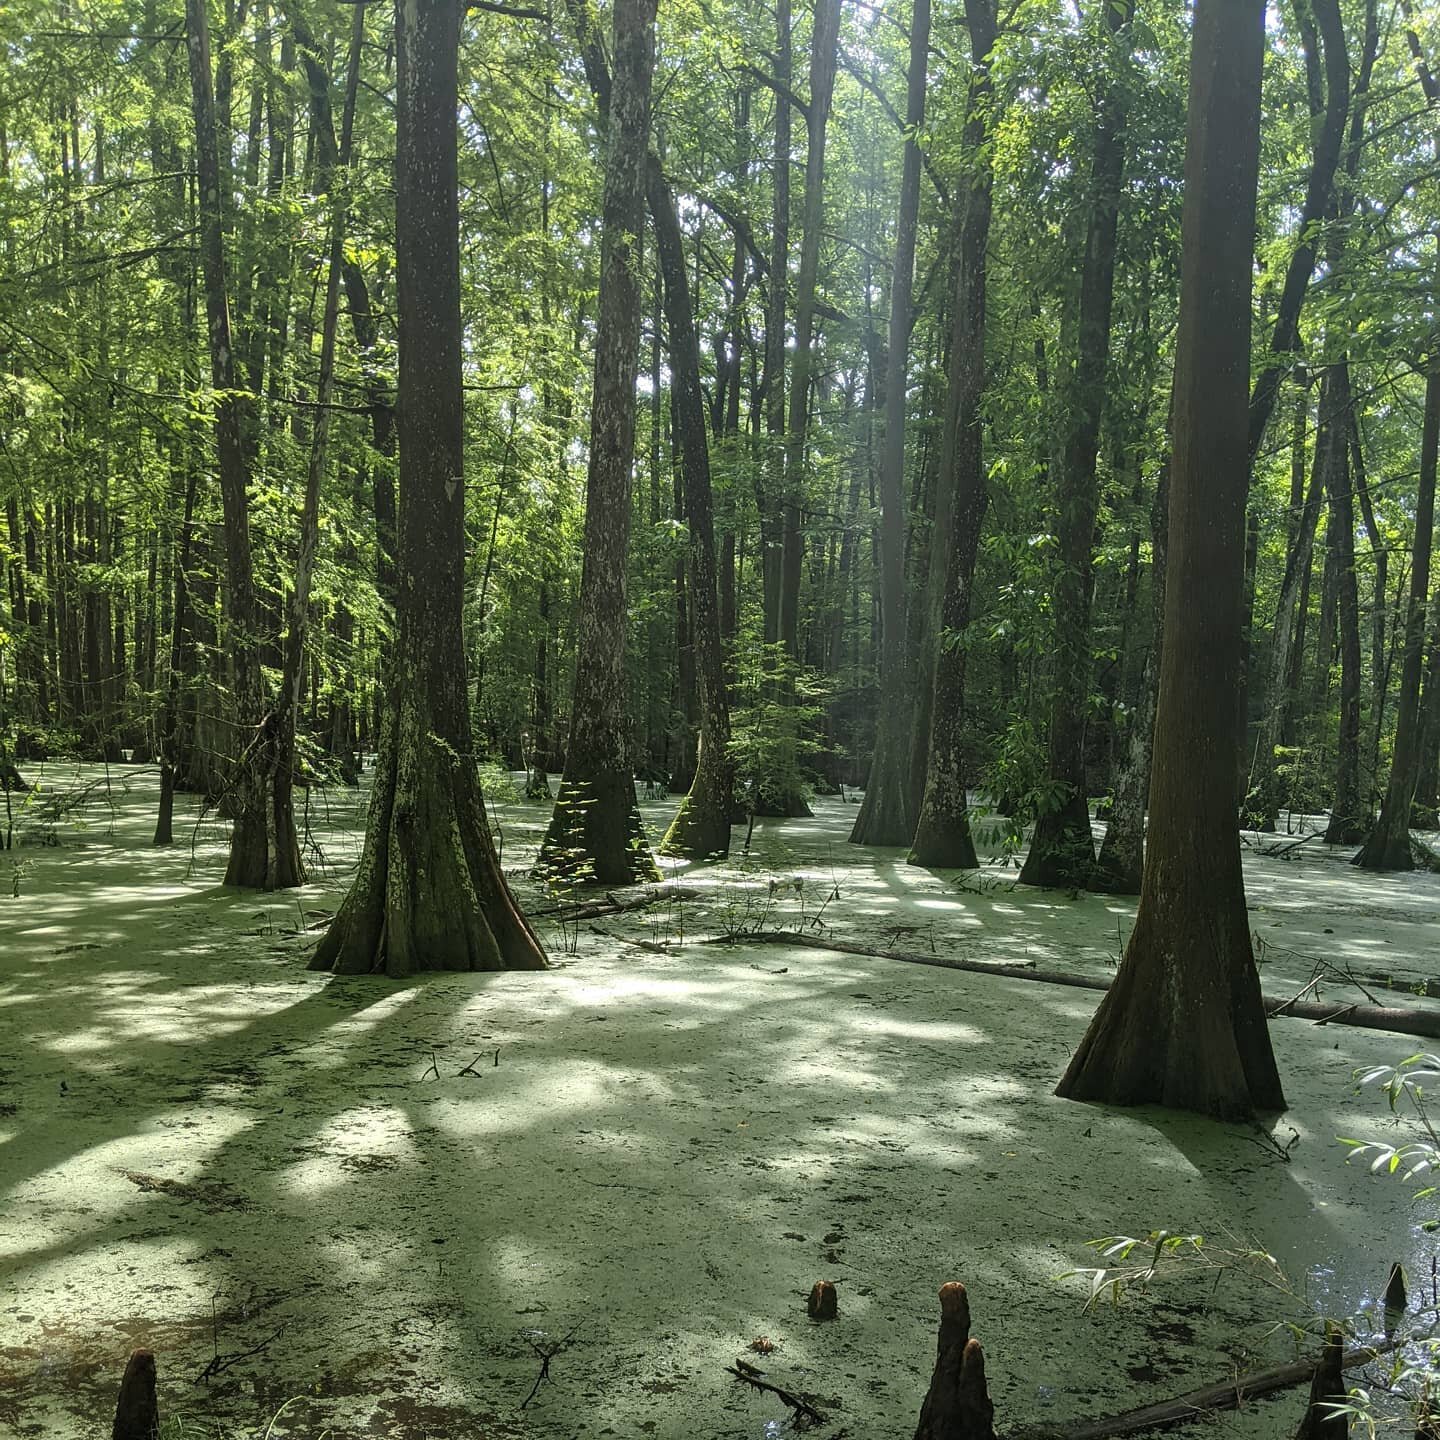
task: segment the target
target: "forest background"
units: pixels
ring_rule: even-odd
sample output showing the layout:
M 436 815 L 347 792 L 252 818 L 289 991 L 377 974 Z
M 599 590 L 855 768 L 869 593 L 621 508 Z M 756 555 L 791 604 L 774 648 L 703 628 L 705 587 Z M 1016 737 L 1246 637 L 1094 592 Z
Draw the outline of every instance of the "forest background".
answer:
M 854 839 L 908 846 L 927 864 L 972 865 L 966 794 L 982 788 L 1014 843 L 1037 820 L 1025 880 L 1137 890 L 1163 572 L 1169 393 L 1176 326 L 1188 22 L 1181 5 L 881 7 L 668 4 L 659 13 L 650 150 L 677 224 L 647 231 L 639 260 L 639 398 L 621 610 L 624 743 L 636 774 L 682 792 L 694 781 L 708 667 L 720 664 L 740 812 L 797 813 L 808 790 L 866 786 Z M 263 733 L 272 776 L 346 775 L 378 742 L 395 592 L 394 16 L 384 7 L 242 1 L 214 10 L 147 4 L 11 5 L 0 17 L 9 62 L 0 78 L 0 485 L 5 606 L 0 612 L 0 734 L 11 757 L 158 758 L 170 782 L 228 806 Z M 1299 0 L 1268 12 L 1253 338 L 1244 731 L 1236 810 L 1266 828 L 1286 809 L 1331 811 L 1330 839 L 1363 841 L 1386 792 L 1401 731 L 1419 820 L 1434 813 L 1440 752 L 1440 621 L 1426 606 L 1440 376 L 1435 326 L 1436 15 L 1406 0 Z M 601 262 L 605 138 L 593 63 L 609 21 L 578 4 L 541 8 L 485 2 L 465 12 L 459 83 L 465 470 L 465 631 L 475 755 L 546 795 L 571 733 Z M 683 470 L 699 423 L 713 506 L 713 601 L 697 583 L 697 525 Z M 232 862 L 232 880 L 283 886 L 304 873 L 284 841 Z M 1090 845 L 1087 796 L 1110 796 L 1111 831 L 1098 858 Z M 214 84 L 200 87 L 186 45 L 205 29 Z

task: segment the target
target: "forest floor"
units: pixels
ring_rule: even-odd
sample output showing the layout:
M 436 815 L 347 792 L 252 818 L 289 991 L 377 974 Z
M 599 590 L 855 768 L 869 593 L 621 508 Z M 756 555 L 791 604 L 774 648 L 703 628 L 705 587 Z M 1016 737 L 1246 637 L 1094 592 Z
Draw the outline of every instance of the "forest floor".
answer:
M 1396 1258 L 1429 1288 L 1434 1247 L 1409 1186 L 1349 1164 L 1336 1136 L 1387 1135 L 1382 1096 L 1354 1086 L 1355 1067 L 1398 1062 L 1422 1045 L 1401 1036 L 1279 1018 L 1271 1029 L 1291 1108 L 1267 1135 L 1164 1113 L 1074 1105 L 1051 1092 L 1097 1001 L 1093 993 L 787 945 L 697 943 L 727 931 L 786 930 L 868 946 L 1109 975 L 1133 918 L 1133 902 L 1013 888 L 1013 864 L 964 875 L 910 868 L 901 853 L 847 845 L 854 804 L 824 798 L 812 820 L 760 823 L 748 855 L 686 871 L 649 907 L 572 924 L 538 921 L 556 965 L 549 973 L 334 979 L 306 971 L 317 923 L 337 905 L 363 830 L 364 792 L 314 792 L 308 803 L 316 881 L 301 892 L 266 896 L 223 889 L 225 828 L 181 801 L 173 849 L 152 849 L 155 772 L 50 765 L 19 821 L 33 832 L 57 798 L 83 788 L 85 801 L 55 822 L 57 844 L 0 853 L 0 1436 L 65 1440 L 107 1433 L 118 1379 L 133 1345 L 155 1349 L 166 1435 L 506 1440 L 523 1436 L 773 1437 L 791 1433 L 789 1409 L 726 1372 L 739 1355 L 825 1412 L 822 1440 L 909 1437 L 934 1358 L 938 1285 L 964 1279 L 987 1356 L 1000 1433 L 1120 1410 L 1295 1357 L 1291 1323 L 1330 1314 L 1374 1334 L 1378 1292 Z M 1267 992 L 1294 994 L 1322 958 L 1365 979 L 1439 991 L 1440 876 L 1371 877 L 1314 839 L 1278 857 L 1250 836 L 1246 878 Z M 1089 1239 L 1166 1228 L 1273 1254 L 1292 1288 L 1278 1289 L 1244 1266 L 1183 1272 L 1114 1307 L 1085 1308 Z M 557 901 L 525 876 L 547 809 L 499 803 L 504 865 L 533 911 Z M 1293 1434 L 1303 1390 L 1223 1421 L 1237 1437 Z M 839 1319 L 811 1323 L 804 1297 L 820 1277 L 838 1286 Z M 643 807 L 657 839 L 675 802 Z

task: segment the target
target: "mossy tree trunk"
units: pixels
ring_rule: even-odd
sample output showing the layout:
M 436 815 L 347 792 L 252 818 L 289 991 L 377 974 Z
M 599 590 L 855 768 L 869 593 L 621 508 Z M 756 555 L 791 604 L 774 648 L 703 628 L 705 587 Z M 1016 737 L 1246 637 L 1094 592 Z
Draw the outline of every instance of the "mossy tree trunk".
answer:
M 973 61 L 964 143 L 972 160 L 956 197 L 958 257 L 954 316 L 938 485 L 947 498 L 937 500 L 937 510 L 949 518 L 938 530 L 930 565 L 941 574 L 939 613 L 931 627 L 935 647 L 926 742 L 925 783 L 909 862 L 937 868 L 972 868 L 978 863 L 969 826 L 965 758 L 965 638 L 980 534 L 987 503 L 981 406 L 986 380 L 987 252 L 993 205 L 993 177 L 988 140 L 995 122 L 990 60 L 997 37 L 997 10 L 994 0 L 967 0 L 966 11 Z
M 1019 881 L 1034 886 L 1087 886 L 1091 882 L 1095 860 L 1086 781 L 1085 747 L 1092 668 L 1090 620 L 1093 591 L 1093 557 L 1099 501 L 1097 458 L 1109 360 L 1119 211 L 1125 162 L 1134 0 L 1121 0 L 1104 8 L 1114 69 L 1100 100 L 1090 168 L 1091 200 L 1078 304 L 1076 355 L 1065 384 L 1066 431 L 1057 476 L 1056 533 L 1059 567 L 1054 583 L 1055 671 L 1049 730 L 1047 776 L 1054 787 L 1055 803 L 1040 810 Z
M 733 767 L 729 751 L 730 731 L 714 541 L 713 497 L 699 356 L 681 231 L 675 200 L 654 151 L 646 158 L 645 193 L 655 228 L 665 317 L 669 332 L 672 385 L 671 401 L 690 540 L 689 595 L 700 717 L 699 747 L 690 787 L 660 847 L 663 854 L 693 859 L 722 857 L 728 853 L 733 804 Z M 577 32 L 587 76 L 603 119 L 608 123 L 613 83 L 592 10 L 585 0 L 570 0 L 569 8 Z
M 565 773 L 537 864 L 540 873 L 571 875 L 606 884 L 624 884 L 659 877 L 639 816 L 628 744 L 628 689 L 625 671 L 626 567 L 630 522 L 640 318 L 642 312 L 641 255 L 654 50 L 655 0 L 618 0 L 614 13 L 613 82 L 610 88 L 601 265 L 575 679 Z
M 473 757 L 463 634 L 465 511 L 456 118 L 458 48 L 462 10 L 458 0 L 403 1 L 397 7 L 398 85 L 396 161 L 400 484 L 397 568 L 397 628 L 364 849 L 355 881 L 310 965 L 312 969 L 406 975 L 419 970 L 488 970 L 544 967 L 540 945 L 507 889 L 492 842 Z
M 1231 1118 L 1284 1106 L 1253 958 L 1233 802 L 1239 738 L 1233 703 L 1241 666 L 1247 488 L 1246 411 L 1265 0 L 1198 0 L 1192 45 L 1182 237 L 1182 275 L 1174 398 L 1165 629 L 1143 885 L 1136 922 L 1117 977 L 1057 1088 L 1061 1097 L 1124 1104 L 1158 1104 Z
M 881 646 L 879 676 L 881 700 L 876 737 L 863 801 L 850 836 L 851 843 L 890 846 L 908 845 L 913 839 L 917 817 L 910 784 L 909 747 L 913 722 L 913 677 L 908 661 L 905 592 L 905 541 L 906 519 L 904 484 L 906 425 L 913 283 L 921 176 L 920 130 L 924 123 L 931 14 L 930 0 L 914 0 L 911 24 L 905 141 L 890 306 L 884 441 L 880 471 Z

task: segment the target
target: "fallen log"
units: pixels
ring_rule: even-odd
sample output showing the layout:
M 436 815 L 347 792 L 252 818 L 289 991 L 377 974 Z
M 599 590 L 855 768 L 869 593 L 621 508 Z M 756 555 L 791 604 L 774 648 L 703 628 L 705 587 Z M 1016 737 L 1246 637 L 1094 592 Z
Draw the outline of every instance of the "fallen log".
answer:
M 1003 1440 L 1112 1440 L 1116 1437 L 1198 1421 L 1213 1413 L 1238 1409 L 1246 1402 L 1314 1381 L 1317 1366 L 1314 1359 L 1292 1363 L 1195 1390 L 1184 1395 L 1103 1418 L 1066 1425 L 1050 1425 L 1012 1432 Z M 1342 1370 L 1352 1369 L 1369 1363 L 1396 1348 L 1393 1342 L 1373 1347 L 1361 1347 L 1344 1353 L 1341 1364 Z
M 786 932 L 760 931 L 721 936 L 704 943 L 786 945 L 898 962 L 1100 992 L 1108 991 L 1111 981 L 1026 965 L 973 961 L 914 952 L 874 949 L 846 942 Z M 1440 1009 L 1317 1002 L 1290 997 L 1262 996 L 1269 1016 L 1310 1020 L 1317 1025 L 1335 1024 L 1440 1039 Z

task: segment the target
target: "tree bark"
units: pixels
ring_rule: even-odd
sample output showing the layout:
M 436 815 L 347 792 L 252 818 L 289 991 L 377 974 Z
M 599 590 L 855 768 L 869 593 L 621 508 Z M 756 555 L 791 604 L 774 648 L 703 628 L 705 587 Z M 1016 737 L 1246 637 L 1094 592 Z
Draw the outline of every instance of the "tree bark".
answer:
M 786 410 L 786 319 L 788 311 L 790 260 L 790 171 L 792 160 L 792 111 L 789 99 L 793 57 L 790 0 L 776 0 L 776 88 L 773 157 L 771 253 L 766 313 L 764 385 L 766 437 L 765 463 L 756 476 L 760 529 L 763 600 L 763 643 L 768 647 L 780 643 L 781 513 L 784 488 L 784 445 Z
M 782 511 L 781 564 L 778 637 L 792 661 L 800 661 L 799 608 L 803 555 L 802 512 L 805 500 L 815 313 L 824 211 L 824 191 L 827 130 L 837 66 L 841 0 L 816 0 L 810 51 L 810 92 L 806 109 L 807 149 L 802 218 L 801 254 L 795 294 L 795 332 L 785 450 L 785 489 Z
M 1165 637 L 1151 785 L 1151 818 L 1138 916 L 1120 970 L 1057 1089 L 1063 1097 L 1123 1104 L 1158 1104 L 1232 1118 L 1283 1107 L 1284 1097 L 1272 1053 L 1251 946 L 1232 796 L 1239 738 L 1232 708 L 1241 664 L 1247 465 L 1246 432 L 1251 286 L 1259 147 L 1261 74 L 1265 40 L 1263 0 L 1198 0 L 1192 43 L 1182 239 L 1182 276 L 1174 399 Z
M 690 621 L 700 713 L 699 743 L 693 780 L 660 846 L 661 853 L 695 860 L 725 857 L 729 850 L 734 772 L 729 753 L 730 731 L 716 576 L 711 477 L 697 342 L 684 263 L 683 240 L 673 196 L 654 155 L 648 156 L 646 184 L 662 271 L 672 373 L 671 399 L 680 446 L 689 536 Z
M 1077 352 L 1065 386 L 1066 430 L 1056 483 L 1056 535 L 1059 569 L 1054 579 L 1054 678 L 1048 742 L 1047 778 L 1054 790 L 1054 802 L 1040 808 L 1019 883 L 1044 887 L 1084 887 L 1091 883 L 1095 860 L 1086 780 L 1085 743 L 1092 665 L 1090 627 L 1095 535 L 1099 501 L 1096 467 L 1109 359 L 1119 209 L 1126 153 L 1129 76 L 1114 72 L 1101 99 L 1090 169 L 1091 202 L 1079 294 Z M 1133 0 L 1103 8 L 1116 67 L 1127 65 L 1132 47 Z
M 1325 841 L 1331 844 L 1355 844 L 1364 839 L 1368 827 L 1360 781 L 1361 677 L 1361 642 L 1355 546 L 1354 484 L 1349 459 L 1348 434 L 1353 403 L 1347 358 L 1341 358 L 1325 377 L 1335 390 L 1331 419 L 1336 431 L 1327 476 L 1331 524 L 1336 538 L 1339 592 L 1338 612 L 1341 668 L 1340 713 L 1336 757 L 1336 777 Z
M 1378 820 L 1353 862 L 1362 868 L 1384 871 L 1411 870 L 1416 865 L 1410 841 L 1411 808 L 1420 772 L 1420 692 L 1433 537 L 1437 453 L 1440 449 L 1440 355 L 1428 361 L 1413 550 L 1393 762 Z
M 464 445 L 456 123 L 461 0 L 397 4 L 398 97 L 395 165 L 401 480 L 398 544 L 397 632 L 364 848 L 354 883 L 311 963 L 311 969 L 403 976 L 419 970 L 539 969 L 546 964 L 538 941 L 507 889 L 493 845 L 473 758 L 463 632 L 465 525 Z
M 229 164 L 221 162 L 221 139 L 228 148 L 231 136 L 218 125 L 212 78 L 208 13 L 203 0 L 186 0 L 186 25 L 195 130 L 201 252 L 213 387 L 218 392 L 216 433 L 224 522 L 230 650 L 233 664 L 234 714 L 239 752 L 234 758 L 227 792 L 234 823 L 225 884 L 258 889 L 274 883 L 274 857 L 295 847 L 294 833 L 282 838 L 276 833 L 266 759 L 269 738 L 263 726 L 263 703 L 248 508 L 249 461 L 244 434 L 253 422 L 253 398 L 238 388 L 224 249 L 226 229 L 225 207 L 229 189 Z
M 615 8 L 613 85 L 610 90 L 601 269 L 575 683 L 565 775 L 536 866 L 539 873 L 579 876 L 604 884 L 624 884 L 659 877 L 644 834 L 636 799 L 627 738 L 628 690 L 624 660 L 627 624 L 626 577 L 635 427 L 635 395 L 642 297 L 640 260 L 654 52 L 655 0 L 622 0 Z
M 1165 457 L 1151 513 L 1152 549 L 1151 584 L 1151 642 L 1144 664 L 1139 697 L 1128 740 L 1127 752 L 1117 783 L 1110 817 L 1096 864 L 1093 887 L 1111 894 L 1138 895 L 1143 885 L 1144 841 L 1150 786 L 1156 706 L 1163 646 L 1166 578 L 1166 553 L 1169 521 L 1168 480 L 1170 461 Z
M 908 845 L 913 839 L 917 817 L 909 781 L 909 746 L 913 716 L 913 677 L 908 663 L 905 592 L 905 498 L 903 490 L 914 264 L 919 212 L 921 157 L 918 135 L 924 123 L 931 19 L 931 0 L 914 0 L 911 23 L 905 140 L 890 303 L 884 444 L 880 476 L 881 504 L 881 643 L 877 732 L 863 801 L 850 836 L 851 843 L 890 846 Z
M 278 847 L 272 858 L 274 869 L 269 889 L 304 884 L 306 876 L 295 834 L 293 799 L 301 683 L 309 623 L 310 591 L 318 548 L 320 492 L 327 460 L 334 381 L 336 338 L 348 199 L 347 178 L 364 32 L 365 4 L 354 9 L 343 109 L 342 131 L 337 154 L 322 154 L 317 183 L 330 202 L 327 268 L 321 327 L 321 349 L 305 489 L 279 691 L 270 721 L 274 730 L 271 763 L 276 835 L 291 840 L 290 848 Z M 330 124 L 329 78 L 315 53 L 306 51 L 303 55 L 312 93 L 312 123 L 317 131 Z
M 1304 607 L 1317 527 L 1325 492 L 1325 470 L 1333 439 L 1333 427 L 1325 424 L 1329 416 L 1322 414 L 1309 490 L 1300 514 L 1291 516 L 1286 562 L 1272 629 L 1266 707 L 1257 739 L 1246 806 L 1246 822 L 1255 829 L 1274 830 L 1283 799 L 1278 774 L 1279 752 L 1287 737 L 1290 715 L 1297 690 L 1298 669 L 1294 663 L 1305 613 Z
M 931 593 L 939 597 L 939 610 L 930 628 L 935 648 L 929 701 L 924 788 L 909 860 L 914 864 L 938 868 L 972 868 L 978 863 L 969 826 L 966 775 L 965 640 L 980 533 L 987 502 L 981 404 L 986 383 L 987 252 L 993 205 L 993 172 L 989 139 L 994 122 L 991 59 L 998 33 L 996 0 L 967 0 L 966 13 L 972 56 L 965 138 L 970 170 L 955 194 L 958 250 L 953 326 L 937 493 L 937 515 L 949 518 L 936 526 Z

